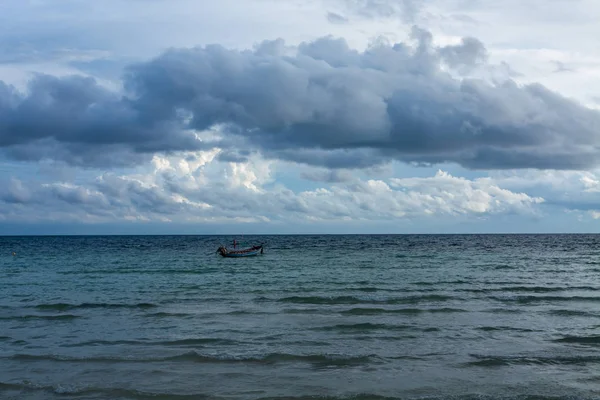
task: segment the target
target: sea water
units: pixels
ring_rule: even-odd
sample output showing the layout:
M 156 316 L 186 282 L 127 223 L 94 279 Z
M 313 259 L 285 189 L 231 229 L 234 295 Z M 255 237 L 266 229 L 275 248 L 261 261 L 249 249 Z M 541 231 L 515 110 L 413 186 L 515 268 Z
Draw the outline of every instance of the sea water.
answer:
M 303 399 L 325 397 L 333 399 L 514 398 L 600 398 L 600 235 L 383 235 L 309 236 L 201 236 L 0 237 L 0 399 Z M 253 258 L 224 258 L 214 253 L 220 244 L 229 244 L 233 238 L 251 245 L 266 242 L 265 253 Z

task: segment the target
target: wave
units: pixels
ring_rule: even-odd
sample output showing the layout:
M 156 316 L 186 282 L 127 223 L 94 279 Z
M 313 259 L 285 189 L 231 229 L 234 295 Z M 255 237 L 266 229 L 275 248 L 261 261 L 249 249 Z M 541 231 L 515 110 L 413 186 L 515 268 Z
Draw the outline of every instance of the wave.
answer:
M 490 296 L 490 299 L 500 301 L 502 302 L 526 304 L 538 302 L 600 302 L 600 297 L 594 296 L 530 296 L 519 296 L 507 298 L 494 296 Z
M 571 356 L 567 357 L 559 356 L 554 357 L 550 356 L 542 356 L 538 357 L 534 356 L 494 356 L 470 355 L 477 360 L 475 361 L 467 362 L 466 366 L 494 367 L 516 365 L 583 365 L 600 363 L 600 356 Z
M 352 309 L 341 311 L 340 314 L 345 315 L 369 315 L 392 314 L 408 314 L 433 313 L 462 313 L 467 311 L 463 309 L 453 308 L 430 308 L 426 309 L 416 308 L 387 309 L 381 308 L 352 308 Z
M 257 398 L 254 400 L 446 400 L 450 399 L 455 400 L 564 400 L 572 400 L 576 398 L 580 400 L 585 400 L 592 399 L 597 400 L 597 397 L 589 397 L 575 396 L 571 393 L 560 395 L 554 395 L 548 396 L 541 394 L 530 395 L 524 394 L 513 394 L 515 395 L 505 394 L 500 396 L 496 395 L 474 394 L 450 394 L 426 396 L 424 395 L 417 395 L 397 397 L 390 397 L 381 395 L 366 393 L 359 393 L 354 395 L 330 396 L 314 396 L 310 395 L 302 396 L 269 397 L 261 398 Z
M 335 289 L 344 292 L 363 292 L 367 293 L 384 292 L 396 292 L 403 289 L 392 288 L 388 288 L 372 286 L 349 286 L 352 285 L 361 285 L 361 282 L 353 282 L 349 283 L 335 283 L 331 285 L 338 286 L 344 286 L 343 288 Z M 314 292 L 314 288 L 307 288 L 303 290 L 290 290 L 287 292 Z M 323 282 L 314 282 L 312 283 L 319 284 Z M 258 291 L 253 291 L 253 293 L 258 293 Z M 368 282 L 365 283 L 368 285 Z
M 580 286 L 558 287 L 534 286 L 507 286 L 509 287 L 491 288 L 471 288 L 457 289 L 456 292 L 480 293 L 509 292 L 524 293 L 541 293 L 566 292 L 575 290 L 596 291 L 600 290 L 599 288 L 590 286 Z
M 40 310 L 49 310 L 64 311 L 78 309 L 88 309 L 101 308 L 116 309 L 121 308 L 138 309 L 146 309 L 158 307 L 158 306 L 152 303 L 139 303 L 135 304 L 119 303 L 83 303 L 79 304 L 59 303 L 51 303 L 47 304 L 40 304 L 31 307 Z
M 303 346 L 309 346 L 328 347 L 332 345 L 332 343 L 326 341 L 312 340 L 293 340 L 289 341 L 284 341 L 280 342 L 280 344 L 285 345 L 298 346 L 296 345 Z
M 189 338 L 185 339 L 182 339 L 166 341 L 152 342 L 159 345 L 172 346 L 183 346 L 198 345 L 211 344 L 228 345 L 232 345 L 239 344 L 239 342 L 234 340 L 229 339 L 217 338 Z
M 482 331 L 490 332 L 499 331 L 511 331 L 527 333 L 534 332 L 541 332 L 538 330 L 512 327 L 504 326 L 483 326 L 481 327 L 475 328 Z
M 139 340 L 115 340 L 111 341 L 107 340 L 94 340 L 70 344 L 64 345 L 61 347 L 85 347 L 90 346 L 105 345 L 109 346 L 114 345 L 133 345 L 156 346 L 191 346 L 211 344 L 214 345 L 232 345 L 239 344 L 239 342 L 234 340 L 218 338 L 188 338 L 185 339 L 161 341 Z
M 449 284 L 447 285 L 462 284 L 469 284 L 473 282 L 471 282 L 463 280 L 456 280 L 452 281 L 419 281 L 410 283 L 410 284 L 418 286 L 435 286 Z
M 348 288 L 347 287 L 346 291 L 356 291 L 372 293 L 372 292 L 387 291 L 393 291 L 393 289 L 387 289 L 375 287 L 364 287 L 350 288 L 352 287 Z
M 171 358 L 173 360 L 181 360 L 212 363 L 218 362 L 223 363 L 247 363 L 270 364 L 293 362 L 299 362 L 322 366 L 347 366 L 368 364 L 378 359 L 378 357 L 372 355 L 364 356 L 342 356 L 321 354 L 305 355 L 298 355 L 286 353 L 273 353 L 262 356 L 250 357 L 226 357 L 204 356 L 194 352 Z
M 328 285 L 339 286 L 358 285 L 366 286 L 374 284 L 370 281 L 366 280 L 361 280 L 363 281 L 354 281 L 350 282 L 340 281 L 332 282 L 328 282 Z M 323 281 L 321 280 L 314 280 L 309 282 L 313 283 L 323 283 Z
M 41 385 L 26 381 L 18 383 L 8 383 L 0 382 L 0 392 L 8 390 L 23 392 L 28 391 L 51 393 L 60 395 L 81 396 L 92 396 L 95 398 L 117 398 L 137 400 L 223 400 L 226 398 L 200 393 L 186 394 L 149 392 L 132 389 L 118 388 L 107 388 L 90 386 L 70 385 Z M 274 397 L 255 397 L 254 400 L 399 400 L 398 398 L 366 393 L 358 393 L 360 394 L 341 396 L 319 396 L 309 395 Z M 439 400 L 435 398 L 428 398 L 431 400 Z M 480 395 L 476 399 L 481 400 Z M 544 400 L 542 397 L 538 400 Z
M 142 341 L 132 340 L 116 340 L 112 341 L 104 340 L 90 340 L 92 341 L 78 342 L 79 343 L 65 344 L 61 345 L 61 347 L 71 348 L 72 347 L 81 347 L 101 345 L 129 345 L 148 344 Z
M 284 353 L 272 353 L 267 355 L 243 357 L 227 356 L 205 355 L 193 351 L 178 355 L 165 357 L 150 357 L 146 358 L 107 356 L 78 357 L 48 354 L 49 355 L 17 354 L 1 358 L 22 361 L 45 361 L 68 362 L 93 362 L 100 363 L 105 362 L 109 363 L 162 362 L 182 362 L 209 363 L 231 363 L 254 364 L 273 364 L 295 362 L 299 362 L 312 364 L 316 366 L 338 366 L 338 367 L 368 364 L 376 361 L 380 358 L 374 355 L 360 356 L 343 356 L 323 354 L 300 355 Z
M 273 312 L 258 311 L 238 310 L 234 310 L 236 311 L 232 311 L 224 313 L 219 313 L 215 315 L 230 315 L 234 316 L 245 315 L 269 315 L 276 314 Z
M 579 344 L 600 345 L 600 336 L 566 336 L 566 337 L 555 339 L 554 342 Z
M 156 317 L 160 318 L 167 317 L 189 317 L 193 316 L 193 314 L 185 313 L 179 313 L 161 312 L 157 312 L 155 313 L 151 313 L 143 315 L 146 317 Z
M 112 274 L 120 274 L 118 275 L 133 274 L 149 275 L 158 274 L 184 274 L 199 275 L 217 272 L 221 270 L 217 268 L 203 268 L 201 267 L 197 269 L 129 269 L 125 268 L 105 269 L 76 270 L 72 271 L 60 271 L 59 274 L 64 275 L 78 275 L 101 274 L 105 275 Z
M 204 274 L 217 272 L 221 272 L 220 268 L 210 267 L 199 267 L 196 269 L 163 269 L 153 270 L 157 273 L 164 274 L 189 274 L 200 275 Z
M 284 309 L 281 311 L 285 314 L 318 314 L 326 312 L 328 312 L 321 309 L 315 308 L 286 308 L 288 309 Z
M 65 321 L 69 320 L 73 320 L 81 317 L 76 315 L 68 314 L 61 314 L 57 315 L 26 315 L 20 316 L 0 317 L 0 319 L 5 321 L 10 320 L 20 321 L 31 320 L 61 320 Z
M 494 264 L 493 269 L 498 270 L 509 270 L 518 269 L 519 267 L 514 265 L 504 264 L 498 264 L 500 265 L 495 265 Z
M 395 304 L 413 304 L 430 301 L 435 302 L 441 302 L 455 300 L 455 297 L 444 295 L 421 295 L 417 296 L 411 296 L 383 299 L 363 299 L 353 296 L 335 296 L 331 297 L 323 296 L 297 296 L 285 297 L 276 301 L 286 303 L 305 304 L 327 305 L 348 304 L 386 304 L 390 305 Z
M 379 330 L 413 330 L 417 329 L 414 326 L 406 325 L 374 324 L 375 323 L 358 323 L 354 324 L 340 324 L 336 325 L 313 328 L 312 330 L 323 331 L 330 331 L 353 332 L 361 332 Z
M 133 389 L 113 388 L 105 388 L 89 386 L 71 385 L 57 384 L 59 385 L 43 385 L 31 383 L 27 382 L 14 383 L 0 382 L 0 392 L 5 391 L 35 391 L 58 394 L 58 395 L 85 396 L 94 396 L 94 398 L 116 398 L 140 400 L 200 400 L 216 399 L 216 397 L 198 393 L 196 394 L 182 394 L 168 393 L 146 392 Z
M 560 287 L 532 286 L 518 286 L 514 287 L 510 287 L 502 288 L 500 290 L 506 291 L 523 292 L 536 292 L 540 293 L 549 292 L 555 292 L 575 290 L 594 291 L 600 290 L 600 288 L 591 286 L 574 286 Z
M 136 400 L 224 400 L 226 398 L 200 393 L 185 394 L 141 391 L 136 389 L 114 388 L 74 385 L 41 385 L 25 381 L 18 383 L 8 383 L 0 382 L 0 391 L 38 392 L 79 397 L 83 396 L 97 398 L 118 398 Z M 258 397 L 247 397 L 253 400 L 387 400 L 414 399 L 440 400 L 447 399 L 448 395 L 421 397 L 392 397 L 365 392 L 345 395 L 310 395 Z M 541 394 L 533 396 L 524 394 L 495 396 L 478 394 L 458 395 L 452 395 L 451 398 L 458 400 L 530 400 L 534 398 L 538 400 L 553 400 L 572 399 L 574 394 L 545 396 Z M 589 397 L 576 397 L 583 400 Z
M 598 314 L 593 313 L 584 311 L 576 310 L 563 309 L 559 309 L 557 310 L 552 310 L 548 311 L 548 314 L 560 316 L 574 316 L 593 317 L 598 317 Z
M 522 312 L 522 310 L 506 308 L 491 308 L 484 311 L 486 312 L 494 314 L 518 314 Z

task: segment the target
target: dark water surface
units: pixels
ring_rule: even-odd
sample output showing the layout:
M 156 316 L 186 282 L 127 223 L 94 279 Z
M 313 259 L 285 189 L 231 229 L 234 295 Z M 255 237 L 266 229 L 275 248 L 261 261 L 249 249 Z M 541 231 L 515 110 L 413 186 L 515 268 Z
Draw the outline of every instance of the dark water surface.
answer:
M 220 242 L 232 239 L 206 236 L 122 237 L 0 237 L 0 399 L 139 399 L 384 398 L 600 398 L 600 236 L 588 235 L 410 235 L 406 236 L 300 236 L 246 237 L 247 242 L 268 242 L 265 254 L 256 258 L 224 259 L 214 253 Z

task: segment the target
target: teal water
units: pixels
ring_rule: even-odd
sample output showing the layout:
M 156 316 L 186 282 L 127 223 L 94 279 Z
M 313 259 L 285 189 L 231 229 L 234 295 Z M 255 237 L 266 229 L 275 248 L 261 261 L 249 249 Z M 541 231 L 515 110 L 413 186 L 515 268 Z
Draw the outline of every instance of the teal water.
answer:
M 219 245 L 233 239 L 218 236 L 0 237 L 0 399 L 227 399 L 322 398 L 340 399 L 399 398 L 405 399 L 442 398 L 495 399 L 600 398 L 600 235 L 450 235 L 348 236 L 245 236 L 248 244 L 267 242 L 265 253 L 256 258 L 227 259 L 214 254 Z

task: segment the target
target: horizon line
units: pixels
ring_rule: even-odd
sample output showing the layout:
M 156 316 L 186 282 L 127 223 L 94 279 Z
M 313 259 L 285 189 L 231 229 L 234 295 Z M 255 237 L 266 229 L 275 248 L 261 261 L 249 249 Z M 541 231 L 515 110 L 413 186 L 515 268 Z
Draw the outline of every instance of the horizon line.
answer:
M 150 236 L 154 237 L 167 236 L 186 236 L 190 237 L 199 236 L 235 236 L 239 237 L 248 236 L 419 236 L 432 236 L 485 235 L 491 236 L 494 235 L 600 235 L 600 232 L 468 232 L 462 233 L 458 232 L 452 233 L 435 233 L 430 233 L 250 233 L 246 234 L 238 233 L 143 233 L 136 234 L 132 233 L 118 233 L 104 234 L 96 233 L 84 234 L 80 233 L 46 234 L 0 234 L 0 238 L 9 237 L 105 237 L 109 236 L 124 237 L 145 237 Z

